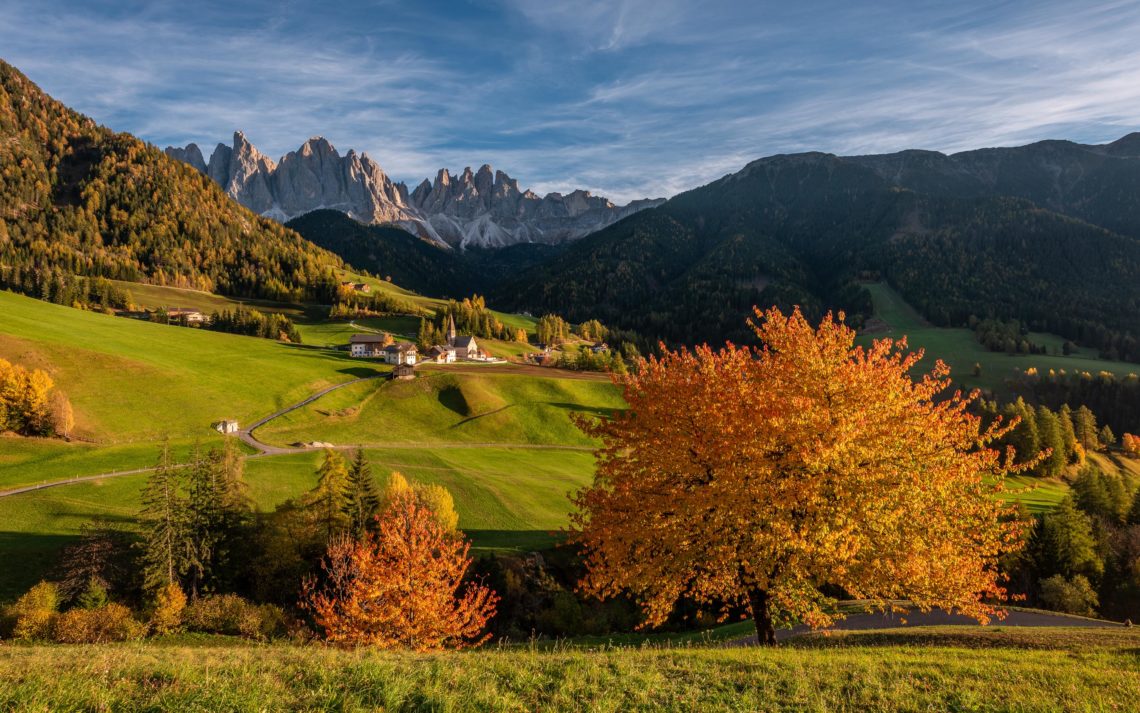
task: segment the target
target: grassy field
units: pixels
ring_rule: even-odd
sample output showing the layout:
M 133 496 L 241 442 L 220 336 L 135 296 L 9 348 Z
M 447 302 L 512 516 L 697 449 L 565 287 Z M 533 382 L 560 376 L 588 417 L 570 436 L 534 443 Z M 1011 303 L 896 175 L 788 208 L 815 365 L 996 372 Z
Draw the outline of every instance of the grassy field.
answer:
M 969 329 L 950 329 L 931 326 L 885 282 L 864 285 L 871 292 L 877 317 L 885 324 L 886 329 L 862 336 L 859 341 L 867 343 L 873 338 L 906 336 L 911 349 L 923 348 L 927 356 L 919 367 L 929 371 L 937 357 L 952 367 L 952 378 L 964 388 L 983 388 L 1001 392 L 1007 380 L 1017 372 L 1035 366 L 1039 371 L 1056 370 L 1099 372 L 1107 371 L 1120 375 L 1140 372 L 1140 365 L 1099 359 L 1087 349 L 1070 356 L 1056 355 L 1009 355 L 984 349 Z M 1031 340 L 1059 352 L 1063 339 L 1054 335 L 1032 333 Z M 973 366 L 976 362 L 982 366 L 981 376 L 973 376 Z
M 268 443 L 285 444 L 305 440 L 319 440 L 345 444 L 377 444 L 399 442 L 434 443 L 445 442 L 555 444 L 590 445 L 590 441 L 570 422 L 570 413 L 606 414 L 623 406 L 620 395 L 610 382 L 496 374 L 456 374 L 441 370 L 424 373 L 412 382 L 369 381 L 349 386 L 258 429 L 257 436 Z
M 396 448 L 365 451 L 379 480 L 383 482 L 391 471 L 400 471 L 415 481 L 442 484 L 452 491 L 460 517 L 460 525 L 472 540 L 473 550 L 544 549 L 560 539 L 558 531 L 568 523 L 569 493 L 590 481 L 594 460 L 589 452 L 532 450 L 504 448 Z M 139 493 L 147 475 L 139 474 L 83 482 L 0 498 L 0 602 L 12 600 L 41 578 L 53 565 L 60 549 L 78 536 L 84 525 L 97 520 L 131 526 L 140 508 Z M 266 510 L 315 486 L 321 452 L 248 459 L 245 470 L 250 495 L 258 509 Z M 157 454 L 153 446 L 137 454 L 144 465 L 152 465 Z
M 244 423 L 298 400 L 323 387 L 376 371 L 370 366 L 350 359 L 347 354 L 247 337 L 157 324 L 71 309 L 0 291 L 0 356 L 30 367 L 44 368 L 72 401 L 76 414 L 76 437 L 105 444 L 155 441 L 168 435 L 172 438 L 208 438 L 212 421 L 233 417 Z
M 175 638 L 162 642 L 74 647 L 0 644 L 0 710 L 88 710 L 255 711 L 266 710 L 530 711 L 543 710 L 642 711 L 1128 711 L 1140 709 L 1140 636 L 1127 629 L 1092 633 L 1081 630 L 1018 631 L 973 629 L 859 633 L 822 639 L 810 637 L 772 649 L 688 647 L 658 648 L 599 647 L 595 649 L 512 647 L 423 655 L 282 645 L 251 645 L 220 639 Z

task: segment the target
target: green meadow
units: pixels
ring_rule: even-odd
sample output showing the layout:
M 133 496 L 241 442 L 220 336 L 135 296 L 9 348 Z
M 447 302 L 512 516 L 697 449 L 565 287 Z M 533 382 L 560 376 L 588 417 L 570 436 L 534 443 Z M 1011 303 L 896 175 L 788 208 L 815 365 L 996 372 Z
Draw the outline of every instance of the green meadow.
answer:
M 620 396 L 611 382 L 598 380 L 541 378 L 488 372 L 455 374 L 442 370 L 426 371 L 414 381 L 367 381 L 341 389 L 308 406 L 277 419 L 257 431 L 258 438 L 278 445 L 307 440 L 354 444 L 463 442 L 592 445 L 570 420 L 570 413 L 603 415 L 624 406 Z
M 1083 349 L 1069 356 L 1061 355 L 1062 338 L 1051 334 L 1031 333 L 1030 340 L 1048 347 L 1049 355 L 1011 355 L 986 350 L 977 340 L 971 330 L 963 328 L 941 328 L 930 325 L 896 292 L 883 282 L 864 285 L 871 292 L 876 314 L 886 328 L 861 337 L 862 343 L 869 343 L 871 338 L 891 337 L 896 339 L 905 335 L 910 349 L 923 349 L 926 357 L 918 368 L 929 371 L 936 359 L 941 359 L 951 367 L 951 376 L 956 383 L 966 389 L 981 388 L 1000 393 L 1005 389 L 1005 382 L 1017 373 L 1033 367 L 1041 371 L 1055 370 L 1099 372 L 1106 371 L 1119 375 L 1140 372 L 1140 365 L 1099 359 L 1090 349 Z M 975 362 L 982 367 L 980 376 L 972 375 Z
M 495 646 L 474 651 L 418 654 L 305 646 L 250 644 L 219 637 L 178 637 L 150 642 L 83 646 L 0 645 L 0 710 L 168 710 L 195 711 L 330 710 L 537 711 L 541 710 L 638 711 L 1005 711 L 1037 712 L 1132 711 L 1140 709 L 1140 636 L 1133 630 L 973 628 L 940 627 L 799 637 L 773 649 L 673 643 L 636 646 Z

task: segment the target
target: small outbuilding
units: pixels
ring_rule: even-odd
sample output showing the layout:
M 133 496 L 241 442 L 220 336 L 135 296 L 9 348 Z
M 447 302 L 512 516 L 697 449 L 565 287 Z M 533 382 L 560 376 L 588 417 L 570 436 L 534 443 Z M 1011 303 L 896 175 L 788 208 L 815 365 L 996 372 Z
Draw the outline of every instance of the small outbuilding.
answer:
M 410 380 L 415 379 L 415 368 L 413 364 L 403 363 L 405 364 L 398 364 L 391 373 L 390 378 L 394 380 Z
M 231 419 L 225 419 L 212 424 L 214 429 L 223 434 L 235 434 L 240 430 L 238 421 Z

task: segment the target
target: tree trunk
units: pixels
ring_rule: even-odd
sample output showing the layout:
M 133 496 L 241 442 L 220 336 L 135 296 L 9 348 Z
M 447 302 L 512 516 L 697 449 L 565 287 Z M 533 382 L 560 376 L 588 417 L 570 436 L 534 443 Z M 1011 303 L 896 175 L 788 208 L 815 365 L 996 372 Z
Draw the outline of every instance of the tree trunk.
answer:
M 769 596 L 766 590 L 751 587 L 748 592 L 749 602 L 756 629 L 758 645 L 774 645 L 776 641 L 774 627 L 769 608 Z

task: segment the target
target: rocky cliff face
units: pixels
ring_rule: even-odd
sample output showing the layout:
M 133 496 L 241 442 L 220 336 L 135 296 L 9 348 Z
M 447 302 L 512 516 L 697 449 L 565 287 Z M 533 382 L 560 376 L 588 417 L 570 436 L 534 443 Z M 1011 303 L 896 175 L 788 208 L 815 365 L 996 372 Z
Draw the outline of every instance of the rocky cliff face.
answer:
M 393 183 L 373 159 L 351 150 L 342 157 L 326 139 L 315 137 L 276 164 L 253 146 L 241 132 L 235 132 L 232 147 L 218 144 L 207 165 L 197 145 L 166 148 L 166 153 L 195 167 L 223 187 L 230 196 L 253 211 L 283 221 L 322 208 L 339 210 L 364 223 L 395 223 L 418 235 L 454 247 L 502 247 L 523 242 L 555 244 L 576 239 L 607 226 L 639 210 L 661 204 L 662 200 L 640 200 L 621 207 L 581 190 L 564 195 L 555 192 L 542 196 L 520 188 L 517 181 L 485 164 L 475 173 L 468 167 L 457 177 L 442 168 L 432 182 L 425 180 L 411 191 L 402 183 Z

